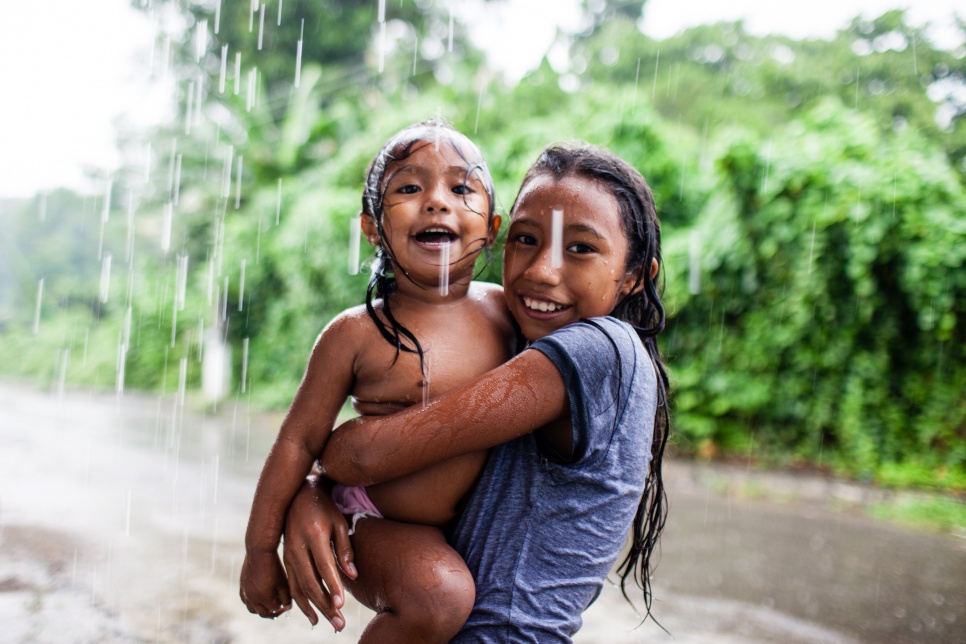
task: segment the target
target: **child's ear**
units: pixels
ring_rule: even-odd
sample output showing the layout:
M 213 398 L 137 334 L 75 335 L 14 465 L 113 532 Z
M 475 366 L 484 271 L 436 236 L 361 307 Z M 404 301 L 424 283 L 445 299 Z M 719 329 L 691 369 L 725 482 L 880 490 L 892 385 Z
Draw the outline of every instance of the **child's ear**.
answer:
M 500 215 L 494 215 L 491 220 L 487 237 L 487 246 L 492 246 L 494 243 L 497 235 L 502 223 L 502 219 Z
M 656 258 L 652 258 L 651 267 L 651 273 L 650 278 L 653 280 L 657 275 L 659 271 L 659 264 Z
M 365 213 L 360 213 L 361 227 L 363 234 L 371 246 L 379 246 L 379 234 L 373 217 Z

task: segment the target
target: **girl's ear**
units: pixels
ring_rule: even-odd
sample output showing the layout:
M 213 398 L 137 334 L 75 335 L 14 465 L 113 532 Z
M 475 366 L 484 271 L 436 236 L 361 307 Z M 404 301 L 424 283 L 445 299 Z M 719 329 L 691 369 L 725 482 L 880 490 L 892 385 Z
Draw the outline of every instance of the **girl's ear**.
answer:
M 621 288 L 621 299 L 629 295 L 640 293 L 644 288 L 644 282 L 643 278 L 644 272 L 644 266 L 642 265 L 627 274 L 624 283 Z M 650 269 L 650 279 L 653 280 L 656 276 L 659 270 L 659 265 L 656 258 L 652 258 Z
M 379 234 L 373 217 L 365 213 L 360 213 L 361 227 L 363 234 L 371 246 L 379 246 Z
M 495 240 L 502 223 L 502 219 L 500 215 L 495 214 L 491 219 L 487 237 L 487 246 L 492 246 L 495 242 Z

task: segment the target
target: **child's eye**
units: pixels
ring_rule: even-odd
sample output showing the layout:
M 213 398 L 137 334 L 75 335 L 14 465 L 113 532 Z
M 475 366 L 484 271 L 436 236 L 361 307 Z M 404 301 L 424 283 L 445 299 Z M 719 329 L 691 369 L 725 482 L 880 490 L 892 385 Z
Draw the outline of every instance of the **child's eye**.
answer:
M 463 195 L 470 194 L 474 191 L 465 184 L 460 184 L 453 187 L 452 192 L 458 195 Z
M 516 242 L 525 245 L 535 245 L 537 242 L 536 238 L 531 235 L 527 234 L 520 234 L 514 237 Z
M 405 194 L 414 194 L 419 191 L 419 187 L 410 183 L 399 188 L 398 192 Z
M 580 254 L 592 253 L 596 251 L 594 248 L 586 244 L 582 243 L 575 243 L 568 246 L 567 249 L 568 251 Z

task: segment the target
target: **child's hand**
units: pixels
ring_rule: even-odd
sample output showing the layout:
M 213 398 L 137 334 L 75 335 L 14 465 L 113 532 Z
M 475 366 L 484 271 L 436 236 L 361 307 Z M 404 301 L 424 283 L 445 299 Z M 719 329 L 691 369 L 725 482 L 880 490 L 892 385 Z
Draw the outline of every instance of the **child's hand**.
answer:
M 285 573 L 277 553 L 272 551 L 263 552 L 247 552 L 242 567 L 240 583 L 240 597 L 251 612 L 267 618 L 274 618 L 291 608 L 291 598 Z
M 353 562 L 353 553 L 348 534 L 348 526 L 344 517 L 334 505 L 325 487 L 316 481 L 311 480 L 302 486 L 287 511 L 283 554 L 292 598 L 313 625 L 318 624 L 318 617 L 310 604 L 315 604 L 338 633 L 346 626 L 340 610 L 345 602 L 340 570 L 351 580 L 359 577 Z

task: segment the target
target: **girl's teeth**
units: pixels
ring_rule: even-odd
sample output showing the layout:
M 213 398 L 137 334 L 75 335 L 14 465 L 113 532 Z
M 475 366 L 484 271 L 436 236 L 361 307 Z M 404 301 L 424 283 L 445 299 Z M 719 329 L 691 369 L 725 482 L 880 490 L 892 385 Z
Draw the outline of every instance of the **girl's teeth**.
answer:
M 525 307 L 542 312 L 554 312 L 564 308 L 564 307 L 550 302 L 533 300 L 525 297 L 524 300 Z

